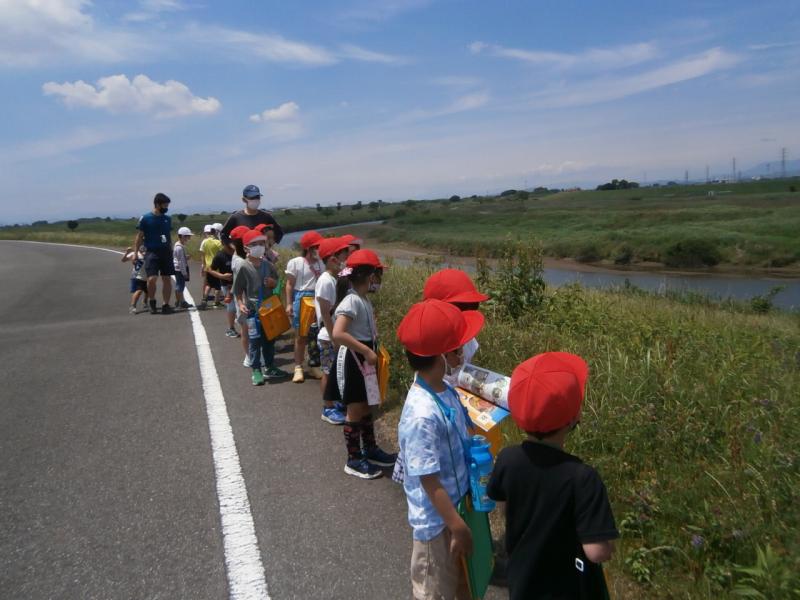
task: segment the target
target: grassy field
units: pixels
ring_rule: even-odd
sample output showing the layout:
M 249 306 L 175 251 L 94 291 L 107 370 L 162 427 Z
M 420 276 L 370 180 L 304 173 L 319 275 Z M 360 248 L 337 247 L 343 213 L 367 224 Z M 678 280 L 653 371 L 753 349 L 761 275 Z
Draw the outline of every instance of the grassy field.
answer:
M 98 218 L 89 219 L 78 219 L 78 227 L 74 230 L 70 230 L 67 225 L 67 221 L 48 223 L 39 222 L 31 225 L 0 227 L 0 239 L 21 239 L 48 242 L 103 246 L 121 248 L 129 247 L 134 241 L 138 217 L 129 219 Z M 395 208 L 385 204 L 371 206 L 364 204 L 360 209 L 350 206 L 344 206 L 339 210 L 329 207 L 320 211 L 313 208 L 282 210 L 274 212 L 275 217 L 281 225 L 285 232 L 327 227 L 388 218 Z M 187 215 L 183 222 L 176 215 L 181 213 L 177 209 L 173 219 L 173 231 L 182 226 L 187 226 L 196 234 L 202 234 L 204 224 L 216 222 L 226 223 L 229 212 Z M 195 235 L 189 246 L 190 253 L 197 251 L 202 235 Z M 146 212 L 148 206 L 144 205 L 142 213 Z
M 499 255 L 508 239 L 536 239 L 541 241 L 546 255 L 614 265 L 634 265 L 642 263 L 659 263 L 678 268 L 708 267 L 717 264 L 743 268 L 800 268 L 800 191 L 800 180 L 769 180 L 749 183 L 638 188 L 630 190 L 565 192 L 540 195 L 523 193 L 504 197 L 476 197 L 454 201 L 404 203 L 396 208 L 386 224 L 368 228 L 368 236 L 383 242 L 402 241 L 462 256 Z
M 635 290 L 597 291 L 574 287 L 547 289 L 538 284 L 539 257 L 523 252 L 493 274 L 485 272 L 480 287 L 505 300 L 483 307 L 488 320 L 479 338 L 481 348 L 475 363 L 508 374 L 520 362 L 537 353 L 550 350 L 570 351 L 584 356 L 592 368 L 582 421 L 567 448 L 598 468 L 607 485 L 622 538 L 608 570 L 616 598 L 717 598 L 734 593 L 763 598 L 797 598 L 800 588 L 800 374 L 800 318 L 795 314 L 754 314 L 747 305 L 696 305 Z M 423 265 L 390 269 L 375 300 L 382 337 L 393 357 L 391 395 L 384 418 L 391 429 L 401 407 L 401 399 L 412 378 L 393 331 L 407 309 L 418 298 L 429 269 Z M 509 418 L 503 432 L 507 443 L 518 443 L 521 435 Z M 741 569 L 756 565 L 758 548 L 764 552 L 764 560 L 750 573 Z

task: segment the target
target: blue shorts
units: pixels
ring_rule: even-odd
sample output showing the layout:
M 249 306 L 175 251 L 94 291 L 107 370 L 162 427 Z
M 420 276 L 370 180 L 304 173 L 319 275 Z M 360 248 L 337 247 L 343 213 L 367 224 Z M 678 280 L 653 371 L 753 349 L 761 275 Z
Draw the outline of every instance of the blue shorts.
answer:
M 299 332 L 300 324 L 300 315 L 301 299 L 304 297 L 314 297 L 314 291 L 310 290 L 306 291 L 299 291 L 295 290 L 293 293 L 293 310 L 292 325 L 295 330 Z
M 186 286 L 186 281 L 184 275 L 176 270 L 175 275 L 175 280 L 176 282 L 175 291 L 179 293 L 183 292 Z
M 137 291 L 147 291 L 147 283 L 145 280 L 141 280 L 134 277 L 130 281 L 130 293 L 134 293 Z

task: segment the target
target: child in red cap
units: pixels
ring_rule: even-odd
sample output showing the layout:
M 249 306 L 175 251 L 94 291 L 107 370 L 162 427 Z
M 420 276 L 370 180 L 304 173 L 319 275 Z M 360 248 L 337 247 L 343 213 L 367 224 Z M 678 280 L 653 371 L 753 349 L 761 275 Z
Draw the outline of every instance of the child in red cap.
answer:
M 518 426 L 529 434 L 520 446 L 506 447 L 499 453 L 488 487 L 489 498 L 506 503 L 506 547 L 509 554 L 508 577 L 510 600 L 537 598 L 608 598 L 600 563 L 610 560 L 614 550 L 613 540 L 619 537 L 605 487 L 596 470 L 563 450 L 564 441 L 579 421 L 589 367 L 582 358 L 569 353 L 552 352 L 538 355 L 522 363 L 513 371 L 508 395 L 511 414 Z
M 292 381 L 297 384 L 305 381 L 303 366 L 307 341 L 307 337 L 299 335 L 301 302 L 303 297 L 313 297 L 316 283 L 318 278 L 325 270 L 325 266 L 319 258 L 317 251 L 323 238 L 317 231 L 307 231 L 300 239 L 301 255 L 288 261 L 285 271 L 286 275 L 286 310 L 295 330 L 294 355 L 295 366 Z M 309 374 L 316 379 L 322 379 L 322 371 L 317 367 L 309 367 Z
M 480 303 L 490 299 L 487 295 L 480 293 L 467 273 L 459 269 L 450 268 L 441 270 L 431 275 L 425 283 L 423 290 L 423 300 L 436 299 L 449 303 L 464 311 L 478 310 Z M 463 348 L 463 359 L 459 365 L 453 368 L 448 368 L 444 379 L 453 386 L 457 385 L 458 374 L 464 363 L 470 363 L 480 347 L 477 340 L 473 338 L 466 343 Z
M 373 479 L 383 476 L 379 467 L 390 467 L 395 464 L 396 454 L 385 452 L 376 443 L 372 413 L 370 404 L 378 404 L 378 386 L 376 370 L 378 343 L 378 337 L 373 307 L 368 296 L 379 291 L 385 267 L 373 250 L 360 249 L 349 256 L 337 282 L 336 301 L 331 339 L 338 348 L 336 359 L 331 369 L 323 398 L 327 402 L 335 404 L 339 402 L 345 405 L 346 417 L 342 427 L 348 456 L 343 472 L 364 479 Z
M 470 530 L 455 508 L 469 490 L 469 477 L 465 449 L 469 442 L 468 418 L 455 390 L 444 381 L 445 369 L 459 362 L 463 345 L 475 336 L 484 324 L 483 315 L 476 311 L 461 311 L 449 303 L 434 299 L 413 305 L 398 327 L 398 337 L 405 348 L 408 361 L 416 373 L 414 383 L 409 390 L 398 427 L 402 480 L 408 503 L 408 516 L 413 538 L 411 572 L 413 598 L 420 600 L 470 598 L 460 559 L 472 552 L 472 538 Z

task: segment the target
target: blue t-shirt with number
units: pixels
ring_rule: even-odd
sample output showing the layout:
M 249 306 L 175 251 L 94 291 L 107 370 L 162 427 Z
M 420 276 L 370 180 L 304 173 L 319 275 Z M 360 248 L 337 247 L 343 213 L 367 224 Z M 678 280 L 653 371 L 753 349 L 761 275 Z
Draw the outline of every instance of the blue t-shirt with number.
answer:
M 171 217 L 166 215 L 150 213 L 141 216 L 136 228 L 144 233 L 144 245 L 149 250 L 171 247 L 171 240 L 170 236 L 171 230 Z

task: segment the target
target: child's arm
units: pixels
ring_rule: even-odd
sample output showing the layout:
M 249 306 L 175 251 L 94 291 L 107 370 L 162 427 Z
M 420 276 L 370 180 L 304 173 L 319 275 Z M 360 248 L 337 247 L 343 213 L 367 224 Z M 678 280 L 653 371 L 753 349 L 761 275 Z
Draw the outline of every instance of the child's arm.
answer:
M 594 563 L 601 563 L 610 560 L 615 550 L 614 542 L 610 540 L 607 541 L 582 544 L 583 551 L 589 560 Z
M 451 533 L 450 552 L 456 560 L 472 554 L 473 546 L 471 531 L 458 513 L 447 492 L 441 484 L 438 473 L 420 476 L 420 481 L 431 502 L 444 521 L 446 526 Z
M 296 277 L 292 274 L 287 271 L 286 274 L 286 282 L 285 286 L 286 300 L 286 311 L 289 316 L 292 316 L 293 310 L 293 304 L 292 299 Z
M 355 339 L 349 332 L 349 327 L 352 320 L 348 315 L 340 314 L 334 323 L 333 332 L 331 336 L 334 342 L 337 346 L 345 346 L 350 349 L 363 355 L 367 363 L 373 366 L 377 364 L 377 354 L 369 347 Z
M 133 248 L 129 247 L 128 247 L 122 257 L 121 262 L 125 263 L 131 260 L 133 255 L 131 253 Z
M 232 281 L 233 277 L 231 273 L 225 274 L 214 270 L 210 268 L 206 269 L 206 273 L 211 275 L 223 281 Z
M 331 303 L 327 299 L 317 296 L 315 299 L 320 308 L 323 324 L 332 340 L 334 325 L 331 313 Z

